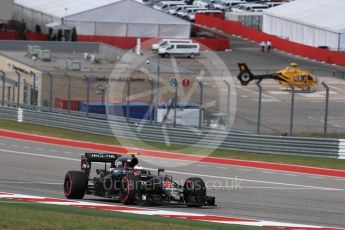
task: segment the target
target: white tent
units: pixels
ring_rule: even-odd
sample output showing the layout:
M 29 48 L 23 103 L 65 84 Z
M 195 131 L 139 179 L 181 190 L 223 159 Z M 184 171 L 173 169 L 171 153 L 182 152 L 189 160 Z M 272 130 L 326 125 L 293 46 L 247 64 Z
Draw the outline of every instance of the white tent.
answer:
M 14 0 L 1 0 L 0 3 L 0 23 L 11 19 L 13 14 L 14 2 Z
M 263 32 L 275 35 L 296 42 L 316 47 L 326 46 L 333 50 L 345 50 L 345 15 L 344 11 L 345 7 L 345 0 L 296 0 L 264 11 L 263 22 Z
M 24 19 L 29 29 L 33 30 L 38 23 L 46 31 L 45 25 L 53 23 L 59 23 L 63 20 L 64 23 L 76 26 L 78 35 L 91 35 L 129 37 L 165 37 L 188 38 L 190 35 L 191 23 L 176 17 L 167 14 L 142 4 L 133 0 L 99 0 L 95 1 L 83 0 L 15 0 L 15 19 L 19 21 Z

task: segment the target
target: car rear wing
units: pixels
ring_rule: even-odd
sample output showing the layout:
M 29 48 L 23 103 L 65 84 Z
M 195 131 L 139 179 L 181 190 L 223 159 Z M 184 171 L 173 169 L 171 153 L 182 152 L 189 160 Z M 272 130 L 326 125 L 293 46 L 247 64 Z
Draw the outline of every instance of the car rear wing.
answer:
M 81 157 L 83 158 L 81 159 L 85 159 L 91 162 L 99 162 L 110 163 L 114 162 L 117 158 L 121 157 L 121 154 L 103 153 L 85 153 L 85 155 Z
M 85 155 L 81 156 L 81 171 L 83 171 L 89 176 L 91 168 L 91 163 L 94 162 L 98 162 L 105 163 L 105 166 L 107 162 L 108 163 L 114 164 L 115 160 L 122 156 L 120 155 L 122 154 L 103 153 L 85 153 Z

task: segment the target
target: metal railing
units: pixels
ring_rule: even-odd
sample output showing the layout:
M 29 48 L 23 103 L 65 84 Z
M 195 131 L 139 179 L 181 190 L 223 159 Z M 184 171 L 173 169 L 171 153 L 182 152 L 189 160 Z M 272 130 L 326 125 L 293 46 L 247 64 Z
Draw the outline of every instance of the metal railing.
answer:
M 249 152 L 277 154 L 307 156 L 333 158 L 339 158 L 340 139 L 290 137 L 286 136 L 274 136 L 240 133 L 231 132 L 224 130 L 215 130 L 211 129 L 199 130 L 190 130 L 181 128 L 159 127 L 143 124 L 135 123 L 137 122 L 128 123 L 126 119 L 119 117 L 112 117 L 107 120 L 76 116 L 56 112 L 51 112 L 28 110 L 23 109 L 23 121 L 30 123 L 90 133 L 95 134 L 142 141 L 165 143 L 167 137 L 172 145 L 183 145 L 230 150 Z M 18 109 L 9 107 L 0 107 L 0 118 L 17 121 L 18 117 Z

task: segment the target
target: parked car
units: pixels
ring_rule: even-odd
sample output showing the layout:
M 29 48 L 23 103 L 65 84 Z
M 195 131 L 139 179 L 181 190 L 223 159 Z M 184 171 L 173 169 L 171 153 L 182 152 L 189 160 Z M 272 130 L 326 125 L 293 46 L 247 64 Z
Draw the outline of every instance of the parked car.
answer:
M 167 57 L 172 55 L 177 56 L 186 56 L 192 58 L 196 57 L 195 56 L 200 54 L 200 45 L 197 43 L 190 43 L 188 44 L 169 44 L 166 46 L 160 47 L 158 51 L 158 54 L 163 57 Z
M 194 5 L 204 8 L 208 8 L 212 7 L 212 6 L 215 1 L 216 0 L 196 0 L 193 2 L 193 6 Z
M 161 47 L 163 47 L 169 44 L 173 44 L 177 43 L 181 44 L 192 43 L 192 40 L 188 39 L 163 39 L 157 43 L 153 44 L 152 47 L 153 50 L 157 50 Z
M 192 5 L 176 5 L 178 6 L 171 7 L 169 10 L 169 14 L 174 15 L 176 15 L 178 12 L 188 8 L 188 9 L 193 8 L 199 8 L 198 6 Z
M 194 14 L 196 11 L 201 10 L 207 10 L 207 8 L 190 8 L 188 9 L 189 8 L 182 10 L 177 13 L 177 16 L 184 18 L 188 15 L 190 14 Z
M 254 3 L 256 4 L 239 4 L 232 8 L 231 10 L 234 12 L 245 12 L 243 11 L 252 12 L 262 12 L 264 10 L 270 8 L 267 5 L 263 4 L 258 4 Z
M 226 11 L 230 11 L 232 7 L 239 4 L 243 4 L 247 2 L 243 1 L 237 0 L 232 0 L 230 1 L 217 1 L 213 4 L 213 8 L 219 10 Z
M 260 2 L 261 4 L 265 4 L 266 5 L 270 8 L 274 7 L 279 6 L 285 3 L 286 2 L 272 2 L 268 1 L 266 2 Z
M 154 5 L 153 6 L 154 9 L 160 10 L 165 11 L 163 10 L 168 10 L 169 8 L 170 7 L 180 5 L 187 5 L 182 1 L 163 1 L 159 2 Z

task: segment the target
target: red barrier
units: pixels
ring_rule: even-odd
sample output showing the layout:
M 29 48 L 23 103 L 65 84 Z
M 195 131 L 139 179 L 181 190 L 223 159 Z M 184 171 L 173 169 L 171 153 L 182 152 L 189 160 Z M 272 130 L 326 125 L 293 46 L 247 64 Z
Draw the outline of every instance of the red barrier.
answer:
M 114 46 L 124 49 L 130 49 L 136 46 L 136 38 L 130 37 L 125 37 L 127 38 L 122 37 L 102 36 L 96 36 L 82 35 L 78 35 L 78 41 L 87 42 L 101 42 Z
M 17 32 L 8 31 L 6 32 L 0 32 L 0 40 L 16 40 L 18 39 L 18 35 Z
M 67 110 L 68 108 L 68 101 L 67 99 L 55 98 L 55 108 L 58 109 L 62 109 Z M 75 111 L 79 111 L 80 100 L 70 100 L 70 110 Z
M 27 32 L 26 35 L 26 40 L 42 41 L 46 41 L 48 40 L 48 36 L 44 34 L 31 32 Z M 5 32 L 0 32 L 0 40 L 18 40 L 19 38 L 19 34 L 16 32 L 12 31 L 9 31 Z
M 259 42 L 264 41 L 271 41 L 274 48 L 297 55 L 333 64 L 341 65 L 345 66 L 345 53 L 343 53 L 327 50 L 293 42 L 283 39 L 273 35 L 267 34 L 257 30 L 250 28 L 244 26 L 238 22 L 224 20 L 210 16 L 201 14 L 197 14 L 195 20 L 197 24 L 205 25 L 209 27 L 213 27 L 222 30 L 227 33 L 237 35 L 259 43 Z
M 206 50 L 223 51 L 230 48 L 229 47 L 229 40 L 226 38 L 216 37 L 214 38 L 193 38 L 193 41 L 197 42 L 201 44 L 201 50 Z
M 28 32 L 26 34 L 26 38 L 27 40 L 42 41 L 46 41 L 48 40 L 48 36 L 44 34 L 40 33 Z

